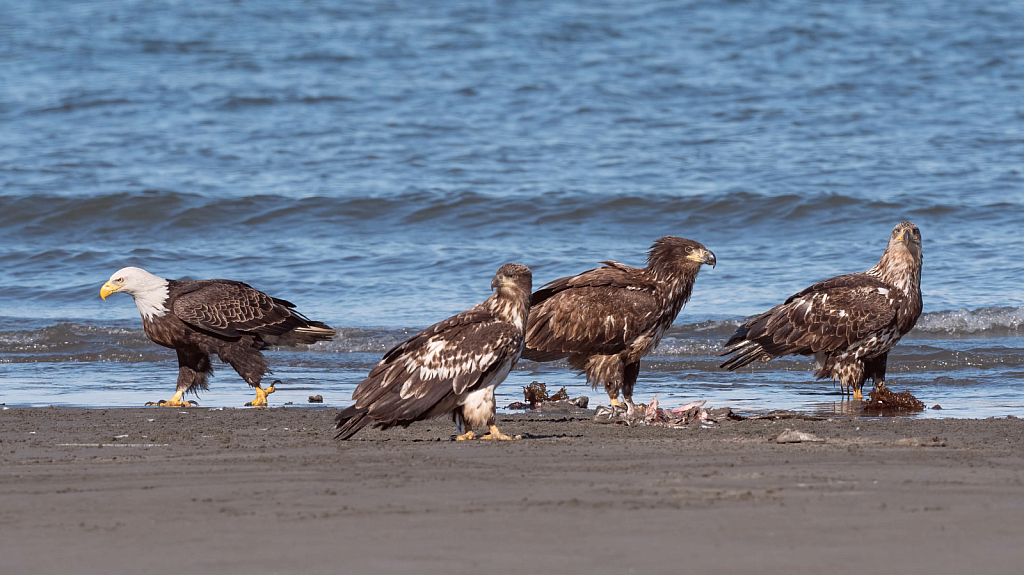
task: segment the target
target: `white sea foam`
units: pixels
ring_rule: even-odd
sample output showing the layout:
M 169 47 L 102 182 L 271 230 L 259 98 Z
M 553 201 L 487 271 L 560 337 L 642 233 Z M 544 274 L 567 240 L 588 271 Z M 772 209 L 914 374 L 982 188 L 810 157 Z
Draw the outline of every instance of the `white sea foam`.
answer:
M 963 309 L 952 311 L 934 312 L 923 314 L 918 321 L 914 331 L 932 335 L 947 335 L 957 337 L 1003 337 L 1019 335 L 1024 323 L 1024 307 L 990 307 L 974 310 Z

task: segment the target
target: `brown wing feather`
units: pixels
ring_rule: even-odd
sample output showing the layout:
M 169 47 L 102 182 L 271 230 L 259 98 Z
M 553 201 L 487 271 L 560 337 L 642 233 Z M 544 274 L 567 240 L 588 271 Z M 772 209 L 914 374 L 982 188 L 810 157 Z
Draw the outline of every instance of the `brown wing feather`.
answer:
M 555 280 L 533 294 L 523 358 L 545 361 L 577 353 L 611 354 L 623 351 L 630 342 L 653 327 L 659 319 L 659 303 L 651 288 L 640 280 L 638 270 L 613 262 L 605 262 L 609 266 L 587 271 L 578 275 Z
M 721 355 L 738 354 L 722 365 L 730 369 L 735 369 L 758 359 L 765 354 L 775 357 L 790 354 L 807 355 L 822 351 L 834 351 L 844 349 L 895 322 L 896 311 L 883 284 L 864 274 L 851 274 L 820 282 L 790 297 L 782 304 L 749 321 L 738 329 L 726 344 L 727 350 Z
M 226 337 L 239 337 L 248 333 L 271 336 L 276 336 L 286 333 L 295 328 L 307 325 L 307 321 L 302 316 L 290 309 L 290 302 L 274 298 L 244 283 L 227 280 L 203 280 L 184 284 L 172 303 L 172 312 L 185 323 Z

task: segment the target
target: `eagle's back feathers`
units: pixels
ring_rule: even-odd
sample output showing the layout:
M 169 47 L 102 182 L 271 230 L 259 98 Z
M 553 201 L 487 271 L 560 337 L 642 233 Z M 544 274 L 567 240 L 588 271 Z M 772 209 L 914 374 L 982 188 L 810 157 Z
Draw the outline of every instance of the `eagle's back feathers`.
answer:
M 230 280 L 202 280 L 185 282 L 170 281 L 169 305 L 174 315 L 189 326 L 227 338 L 238 338 L 248 334 L 256 336 L 270 344 L 312 343 L 323 340 L 328 340 L 335 334 L 326 324 L 311 321 L 294 310 L 294 305 L 285 300 L 274 298 L 244 283 Z

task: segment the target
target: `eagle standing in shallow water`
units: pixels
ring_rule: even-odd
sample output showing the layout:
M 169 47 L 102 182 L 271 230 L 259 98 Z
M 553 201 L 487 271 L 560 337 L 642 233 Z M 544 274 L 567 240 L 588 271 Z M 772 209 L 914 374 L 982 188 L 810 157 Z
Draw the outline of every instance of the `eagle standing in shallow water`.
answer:
M 266 396 L 274 391 L 274 386 L 264 389 L 259 385 L 264 374 L 270 373 L 268 364 L 260 350 L 270 345 L 310 344 L 331 339 L 336 332 L 324 323 L 310 320 L 292 309 L 294 304 L 267 295 L 241 282 L 217 279 L 196 281 L 167 280 L 135 267 L 127 267 L 118 271 L 102 286 L 100 294 L 103 299 L 114 292 L 123 292 L 132 296 L 141 314 L 145 333 L 154 343 L 176 350 L 179 364 L 179 372 L 176 395 L 169 401 L 160 400 L 157 405 L 176 407 L 191 406 L 190 402 L 181 400 L 184 394 L 208 389 L 207 379 L 213 372 L 209 356 L 215 353 L 256 390 L 257 397 L 252 403 L 253 407 L 267 406 Z
M 347 439 L 370 423 L 383 430 L 396 425 L 407 426 L 414 422 L 452 413 L 460 433 L 465 426 L 466 432 L 457 436 L 457 441 L 477 438 L 474 428 L 489 427 L 489 432 L 480 439 L 512 440 L 509 436 L 501 434 L 495 424 L 496 406 L 493 389 L 504 380 L 522 353 L 532 285 L 532 274 L 527 266 L 511 263 L 500 267 L 490 285 L 495 292 L 480 304 L 428 328 L 390 350 L 353 392 L 354 405 L 340 411 L 336 418 L 337 439 Z
M 534 361 L 549 361 L 566 358 L 574 368 L 586 373 L 588 381 L 595 387 L 602 383 L 614 407 L 620 405 L 618 399 L 620 390 L 626 403 L 632 405 L 632 392 L 639 373 L 640 360 L 654 349 L 691 295 L 694 282 L 702 265 L 716 265 L 715 255 L 698 242 L 667 235 L 655 241 L 648 253 L 648 265 L 644 268 L 634 268 L 615 261 L 604 261 L 602 267 L 552 281 L 533 294 L 524 357 Z
M 757 360 L 766 361 L 789 354 L 814 355 L 816 378 L 838 380 L 844 393 L 852 393 L 855 399 L 862 398 L 862 385 L 869 376 L 877 387 L 884 384 L 887 355 L 899 340 L 913 328 L 922 311 L 920 283 L 922 266 L 921 232 L 913 223 L 904 222 L 897 225 L 892 232 L 887 246 L 878 264 L 865 272 L 843 275 L 819 282 L 790 297 L 783 303 L 743 324 L 728 341 L 722 356 L 734 355 L 720 366 L 732 371 Z

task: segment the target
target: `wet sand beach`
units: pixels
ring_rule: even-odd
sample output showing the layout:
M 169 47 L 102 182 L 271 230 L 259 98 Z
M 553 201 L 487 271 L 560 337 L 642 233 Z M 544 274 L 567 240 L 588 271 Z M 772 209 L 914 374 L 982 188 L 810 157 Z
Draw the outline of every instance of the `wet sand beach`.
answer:
M 0 412 L 0 571 L 7 573 L 638 573 L 642 572 L 789 573 L 1016 573 L 1024 560 L 1024 419 L 987 420 L 876 418 L 749 420 L 681 429 L 596 424 L 588 413 L 499 415 L 501 431 L 525 436 L 520 442 L 452 442 L 453 426 L 443 419 L 387 431 L 365 430 L 347 443 L 335 443 L 330 428 L 335 409 L 289 407 L 264 410 L 13 408 Z M 816 435 L 822 442 L 780 444 L 771 440 L 788 428 Z

